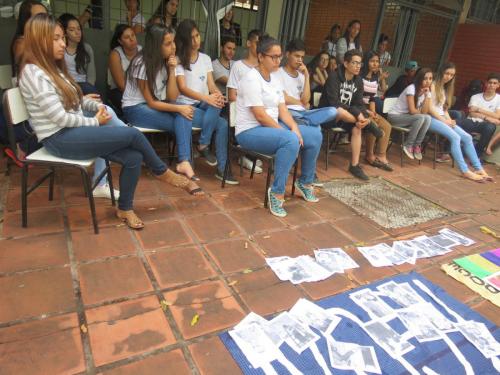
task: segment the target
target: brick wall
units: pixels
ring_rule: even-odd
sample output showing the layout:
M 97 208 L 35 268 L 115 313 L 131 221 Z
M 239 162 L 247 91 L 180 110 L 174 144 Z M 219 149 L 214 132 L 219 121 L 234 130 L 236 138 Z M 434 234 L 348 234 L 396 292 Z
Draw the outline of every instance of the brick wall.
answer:
M 313 55 L 318 52 L 325 37 L 334 23 L 339 23 L 343 30 L 351 19 L 361 19 L 361 43 L 365 51 L 370 49 L 376 25 L 380 1 L 376 0 L 311 0 L 311 2 L 305 36 L 305 40 L 307 48 L 307 54 Z M 432 68 L 436 68 L 445 39 L 449 23 L 448 19 L 425 13 L 420 16 L 414 46 L 411 57 L 418 61 L 421 66 L 428 66 Z M 395 29 L 399 19 L 400 7 L 396 2 L 389 1 L 386 6 L 384 19 L 382 25 L 381 32 L 389 36 L 392 42 L 395 37 Z
M 457 80 L 456 84 L 458 94 L 462 89 L 470 80 L 479 79 L 485 80 L 489 72 L 500 72 L 500 52 L 499 45 L 500 25 L 461 24 L 458 29 L 450 52 L 449 60 L 454 62 L 457 66 Z
M 359 19 L 361 22 L 361 44 L 366 51 L 370 49 L 375 28 L 379 5 L 379 0 L 311 0 L 306 31 L 305 40 L 307 48 L 307 54 L 313 55 L 319 52 L 322 42 L 328 33 L 332 25 L 336 23 L 340 24 L 343 32 L 351 19 Z

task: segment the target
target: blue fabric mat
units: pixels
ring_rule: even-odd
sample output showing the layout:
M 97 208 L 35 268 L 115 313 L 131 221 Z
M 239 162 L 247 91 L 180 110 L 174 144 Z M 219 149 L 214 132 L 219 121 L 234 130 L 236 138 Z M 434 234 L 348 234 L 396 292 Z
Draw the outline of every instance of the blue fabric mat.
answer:
M 464 368 L 443 340 L 439 340 L 422 343 L 418 342 L 414 337 L 408 341 L 416 348 L 403 356 L 418 372 L 422 373 L 422 367 L 426 366 L 439 374 L 449 374 L 458 375 L 465 374 Z M 389 278 L 356 289 L 375 289 L 380 284 L 392 280 L 397 283 L 408 282 L 426 301 L 430 302 L 445 316 L 451 320 L 456 321 L 449 315 L 424 292 L 414 284 L 411 280 L 419 280 L 424 284 L 442 301 L 451 309 L 467 320 L 472 320 L 484 323 L 496 339 L 500 342 L 500 331 L 497 326 L 450 296 L 442 289 L 414 272 Z M 338 341 L 350 342 L 362 345 L 374 346 L 379 363 L 383 374 L 400 375 L 409 373 L 401 363 L 390 356 L 369 337 L 362 328 L 349 319 L 344 317 L 331 335 Z M 497 373 L 490 360 L 485 358 L 460 332 L 453 332 L 447 334 L 473 368 L 475 374 L 488 375 Z M 299 355 L 285 343 L 279 348 L 289 361 L 293 363 L 298 370 L 304 374 L 325 374 L 314 358 L 309 348 Z M 366 323 L 370 318 L 366 312 L 349 298 L 350 291 L 315 302 L 323 308 L 339 307 L 349 311 Z M 220 338 L 245 374 L 264 374 L 263 370 L 253 368 L 228 333 L 222 333 Z M 330 365 L 326 341 L 323 337 L 315 343 L 328 365 Z M 400 334 L 404 333 L 406 329 L 398 319 L 394 319 L 389 322 L 390 326 Z M 289 374 L 288 370 L 275 360 L 272 364 L 278 374 Z M 353 374 L 355 372 L 330 368 L 334 374 Z M 382 299 L 394 308 L 400 307 L 388 298 Z

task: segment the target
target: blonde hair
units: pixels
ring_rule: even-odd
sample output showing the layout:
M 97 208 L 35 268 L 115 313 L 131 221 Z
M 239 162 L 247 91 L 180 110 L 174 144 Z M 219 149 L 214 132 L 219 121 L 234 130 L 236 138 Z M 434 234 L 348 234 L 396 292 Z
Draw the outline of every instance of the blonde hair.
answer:
M 449 82 L 445 83 L 443 81 L 444 75 L 447 70 L 452 69 L 456 71 L 456 67 L 454 63 L 450 62 L 445 64 L 438 70 L 434 84 L 435 93 L 436 97 L 436 103 L 441 105 L 447 110 L 452 107 L 453 101 L 455 80 L 455 75 Z
M 79 86 L 73 79 L 68 72 L 64 59 L 59 60 L 55 60 L 54 56 L 53 47 L 54 34 L 56 27 L 63 27 L 50 16 L 46 14 L 38 14 L 30 19 L 26 24 L 24 34 L 24 43 L 25 49 L 21 66 L 21 72 L 26 64 L 35 64 L 46 73 L 54 84 L 58 93 L 62 98 L 63 105 L 66 110 L 77 110 L 81 104 L 82 98 L 82 92 Z

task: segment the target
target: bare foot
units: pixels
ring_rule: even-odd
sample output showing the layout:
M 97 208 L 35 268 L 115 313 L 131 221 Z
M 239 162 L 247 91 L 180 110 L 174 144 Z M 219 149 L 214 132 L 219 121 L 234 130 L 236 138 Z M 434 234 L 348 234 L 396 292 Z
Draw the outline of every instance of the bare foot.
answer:
M 484 179 L 482 175 L 478 174 L 475 173 L 471 171 L 467 171 L 462 174 L 463 177 L 470 180 L 477 182 L 484 182 Z
M 491 149 L 491 147 L 487 147 L 485 151 L 486 154 L 488 155 L 492 155 L 493 153 Z
M 177 163 L 176 169 L 177 173 L 183 174 L 185 176 L 189 179 L 193 179 L 191 178 L 195 175 L 190 162 L 186 160 L 178 164 Z
M 488 173 L 483 169 L 479 170 L 476 170 L 474 173 L 482 177 L 488 181 L 493 181 L 493 179 L 490 175 L 489 177 Z

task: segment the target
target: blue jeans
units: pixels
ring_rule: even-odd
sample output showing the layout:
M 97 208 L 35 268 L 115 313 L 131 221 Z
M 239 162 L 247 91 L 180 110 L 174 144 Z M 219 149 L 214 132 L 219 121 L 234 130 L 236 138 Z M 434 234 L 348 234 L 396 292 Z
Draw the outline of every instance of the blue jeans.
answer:
M 300 111 L 294 110 L 289 110 L 294 119 L 300 123 L 304 122 L 305 125 L 310 125 L 317 126 L 334 120 L 336 116 L 337 112 L 336 108 L 332 107 L 325 107 L 316 109 Z
M 471 135 L 458 126 L 452 127 L 434 118 L 432 118 L 429 130 L 434 133 L 436 133 L 446 138 L 450 142 L 450 146 L 452 157 L 456 161 L 461 172 L 464 173 L 469 170 L 468 166 L 464 159 L 461 146 L 462 143 L 465 154 L 469 159 L 474 169 L 479 171 L 482 167 L 474 147 Z
M 83 95 L 92 94 L 100 94 L 96 87 L 90 83 L 86 82 L 78 82 L 78 84 L 80 87 L 82 91 Z
M 275 156 L 274 175 L 274 179 L 271 191 L 277 194 L 284 194 L 287 180 L 289 173 L 297 158 L 300 148 L 298 137 L 292 132 L 284 124 L 280 122 L 283 129 L 272 128 L 263 126 L 259 126 L 243 131 L 236 136 L 237 141 L 242 147 L 259 152 Z M 304 141 L 304 144 L 301 155 L 301 174 L 300 181 L 304 184 L 311 184 L 314 179 L 317 158 L 319 154 L 322 142 L 322 137 L 321 128 L 312 126 L 298 125 Z
M 227 158 L 228 128 L 228 124 L 226 120 L 220 116 L 221 109 L 211 106 L 204 102 L 200 102 L 196 107 L 192 123 L 194 127 L 202 128 L 199 143 L 204 146 L 210 144 L 213 133 L 215 132 L 215 141 L 217 165 L 219 172 L 223 173 L 226 164 Z
M 103 172 L 106 167 L 105 160 L 102 158 L 97 158 L 94 164 L 94 168 L 93 183 L 95 183 L 98 176 Z M 106 106 L 107 111 L 112 117 L 106 125 L 109 126 L 127 126 L 117 116 L 112 107 Z M 83 111 L 85 117 L 95 117 L 95 112 Z M 107 175 L 99 181 L 99 186 L 104 186 L 107 182 Z
M 152 129 L 159 129 L 175 135 L 176 138 L 178 157 L 179 162 L 190 161 L 191 157 L 192 127 L 190 121 L 181 115 L 171 114 L 173 113 L 159 111 L 149 107 L 145 102 L 134 106 L 123 107 L 122 110 L 126 119 L 132 125 Z
M 49 152 L 59 157 L 81 160 L 97 157 L 103 157 L 122 165 L 119 179 L 120 183 L 120 196 L 118 200 L 118 207 L 122 210 L 131 210 L 133 206 L 133 197 L 141 171 L 143 161 L 152 171 L 156 175 L 162 175 L 167 169 L 165 163 L 159 158 L 146 138 L 139 130 L 126 126 L 115 127 L 106 125 L 97 127 L 86 126 L 71 128 L 65 128 L 42 141 Z

